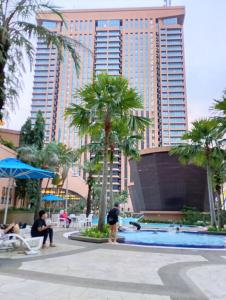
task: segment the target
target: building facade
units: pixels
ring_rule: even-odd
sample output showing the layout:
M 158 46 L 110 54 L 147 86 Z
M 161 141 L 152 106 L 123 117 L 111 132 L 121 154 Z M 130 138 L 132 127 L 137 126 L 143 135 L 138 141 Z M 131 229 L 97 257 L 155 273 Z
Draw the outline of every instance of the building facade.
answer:
M 187 165 L 182 165 L 179 161 L 177 156 L 173 155 L 169 155 L 170 147 L 160 147 L 156 148 L 152 148 L 141 150 L 141 159 L 137 162 L 133 160 L 130 160 L 131 173 L 131 182 L 129 188 L 134 210 L 136 212 L 144 212 L 146 214 L 155 212 L 155 215 L 161 215 L 162 211 L 166 217 L 168 211 L 168 216 L 172 215 L 172 212 L 180 212 L 184 206 L 194 207 L 200 211 L 208 212 L 209 208 L 208 193 L 206 171 L 202 168 L 191 164 Z
M 81 66 L 80 73 L 77 74 L 70 55 L 66 51 L 63 53 L 64 59 L 60 64 L 56 49 L 48 47 L 40 38 L 37 43 L 37 51 L 35 65 L 34 86 L 33 90 L 31 116 L 34 120 L 39 109 L 43 112 L 46 122 L 46 143 L 53 140 L 64 143 L 71 147 L 76 148 L 80 147 L 85 141 L 78 136 L 77 130 L 69 127 L 70 120 L 64 118 L 64 110 L 72 103 L 80 103 L 75 94 L 75 90 L 90 82 L 95 74 L 106 72 L 114 76 L 122 75 L 128 78 L 130 86 L 135 88 L 142 97 L 144 109 L 134 112 L 138 115 L 149 117 L 152 121 L 144 134 L 143 139 L 140 143 L 140 149 L 163 146 L 174 145 L 181 143 L 181 137 L 187 129 L 187 114 L 184 57 L 183 26 L 185 11 L 184 7 L 158 7 L 154 8 L 97 9 L 93 10 L 78 10 L 62 11 L 67 24 L 66 27 L 57 17 L 49 13 L 39 15 L 37 21 L 50 30 L 58 32 L 73 38 L 82 43 L 85 47 L 78 46 Z M 129 173 L 125 159 L 119 153 L 114 164 L 114 171 L 113 188 L 116 192 L 127 188 L 129 180 Z M 75 165 L 72 171 L 72 176 L 82 176 L 81 170 Z

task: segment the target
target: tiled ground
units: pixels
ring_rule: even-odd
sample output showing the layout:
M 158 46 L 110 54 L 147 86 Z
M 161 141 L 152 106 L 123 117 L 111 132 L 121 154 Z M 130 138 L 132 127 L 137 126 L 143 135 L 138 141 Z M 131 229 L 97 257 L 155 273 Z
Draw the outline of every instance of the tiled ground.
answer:
M 98 300 L 113 299 L 143 300 L 194 299 L 200 300 L 205 299 L 226 299 L 226 266 L 225 251 L 206 251 L 187 249 L 169 249 L 145 247 L 136 247 L 121 245 L 112 245 L 104 244 L 98 245 L 78 242 L 65 239 L 62 232 L 57 232 L 56 237 L 57 248 L 42 250 L 41 255 L 27 256 L 14 252 L 6 253 L 0 252 L 0 299 L 15 300 L 31 300 L 35 299 L 50 300 L 94 299 Z

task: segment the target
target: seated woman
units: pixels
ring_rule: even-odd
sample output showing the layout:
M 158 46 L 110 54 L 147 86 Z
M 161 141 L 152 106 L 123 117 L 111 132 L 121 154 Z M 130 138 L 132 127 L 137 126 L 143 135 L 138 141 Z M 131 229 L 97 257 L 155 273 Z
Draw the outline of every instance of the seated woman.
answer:
M 65 221 L 66 221 L 66 226 L 69 227 L 71 223 L 71 220 L 68 216 L 67 211 L 63 210 L 61 211 L 59 216 L 60 220 Z
M 40 210 L 42 211 L 39 211 L 39 219 L 36 220 L 33 225 L 31 229 L 31 236 L 34 237 L 44 236 L 43 243 L 43 248 L 46 248 L 46 241 L 49 235 L 50 245 L 50 247 L 55 247 L 55 245 L 53 243 L 53 230 L 51 227 L 51 225 L 46 225 L 47 214 L 44 210 Z
M 11 225 L 1 225 L 0 228 L 0 236 L 2 236 L 12 233 L 19 234 L 19 225 L 14 223 L 9 224 Z

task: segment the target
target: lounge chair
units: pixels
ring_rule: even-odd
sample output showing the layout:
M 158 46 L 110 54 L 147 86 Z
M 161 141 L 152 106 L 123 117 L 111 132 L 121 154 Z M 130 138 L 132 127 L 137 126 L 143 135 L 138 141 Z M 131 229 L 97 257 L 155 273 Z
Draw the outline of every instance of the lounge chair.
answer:
M 9 247 L 11 246 L 15 248 L 16 242 L 18 239 L 19 241 L 21 246 L 25 246 L 26 250 L 25 253 L 29 255 L 40 253 L 39 252 L 43 244 L 43 237 L 28 237 L 24 238 L 24 237 L 18 234 L 11 233 L 9 234 L 4 235 L 4 238 L 0 239 L 3 241 L 3 248 L 4 250 L 4 245 Z

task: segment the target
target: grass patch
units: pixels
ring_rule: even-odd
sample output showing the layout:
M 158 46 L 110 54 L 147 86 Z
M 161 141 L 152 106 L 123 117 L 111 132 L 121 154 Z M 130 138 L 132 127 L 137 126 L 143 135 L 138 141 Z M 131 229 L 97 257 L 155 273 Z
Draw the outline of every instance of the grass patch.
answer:
M 81 234 L 87 237 L 98 238 L 108 238 L 109 236 L 109 226 L 107 225 L 104 226 L 104 231 L 102 232 L 100 232 L 96 226 L 94 227 L 88 228 Z

